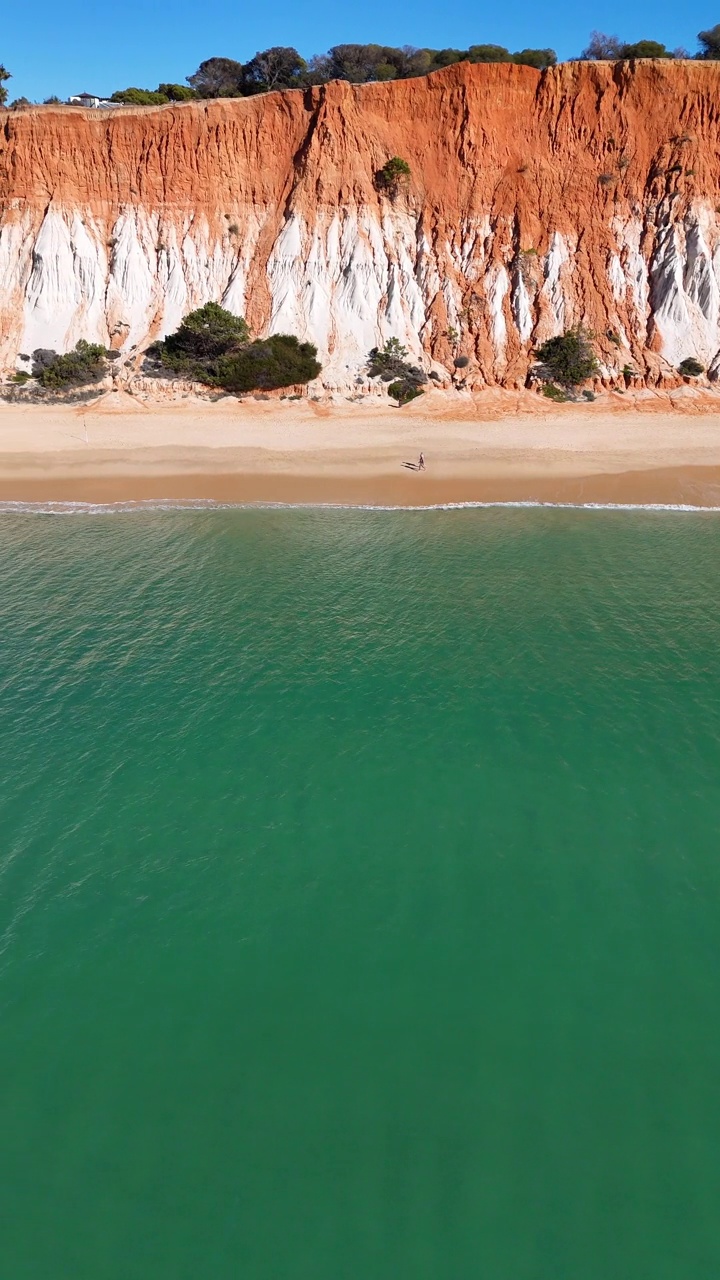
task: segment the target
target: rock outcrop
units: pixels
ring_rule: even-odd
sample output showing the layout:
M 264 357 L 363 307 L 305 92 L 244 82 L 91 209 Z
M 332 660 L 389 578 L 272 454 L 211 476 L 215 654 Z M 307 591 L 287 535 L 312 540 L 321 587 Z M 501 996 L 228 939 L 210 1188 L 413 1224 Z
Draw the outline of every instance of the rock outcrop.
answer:
M 328 387 L 353 386 L 371 346 L 396 335 L 429 367 L 452 369 L 455 356 L 469 356 L 468 386 L 523 386 L 538 342 L 576 322 L 595 332 L 607 381 L 632 368 L 641 384 L 672 384 L 678 362 L 692 354 L 714 375 L 720 366 L 720 63 L 645 62 L 565 64 L 541 73 L 520 65 L 457 65 L 423 79 L 359 86 L 338 82 L 304 91 L 101 113 L 57 106 L 0 114 L 0 362 L 7 367 L 38 346 L 67 350 L 82 336 L 133 355 L 155 337 L 174 330 L 183 314 L 211 298 L 246 316 L 255 333 L 288 331 L 318 344 Z M 376 188 L 374 174 L 393 154 L 408 160 L 412 180 L 394 198 Z

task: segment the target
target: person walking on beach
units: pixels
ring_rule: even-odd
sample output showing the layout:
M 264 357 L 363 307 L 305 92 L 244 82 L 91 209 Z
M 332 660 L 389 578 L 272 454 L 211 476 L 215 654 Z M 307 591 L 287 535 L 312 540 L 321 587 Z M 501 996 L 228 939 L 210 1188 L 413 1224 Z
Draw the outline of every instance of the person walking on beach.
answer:
M 418 470 L 425 470 L 425 463 L 424 456 L 423 452 L 420 452 L 418 463 Z

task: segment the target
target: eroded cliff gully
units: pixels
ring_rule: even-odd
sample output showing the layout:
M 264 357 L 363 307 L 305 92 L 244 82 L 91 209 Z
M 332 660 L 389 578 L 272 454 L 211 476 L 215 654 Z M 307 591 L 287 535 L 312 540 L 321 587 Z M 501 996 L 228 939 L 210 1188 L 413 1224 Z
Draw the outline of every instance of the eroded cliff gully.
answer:
M 326 387 L 345 388 L 361 377 L 369 348 L 395 335 L 442 376 L 460 353 L 469 356 L 468 385 L 523 386 L 538 342 L 578 321 L 595 331 L 606 382 L 630 367 L 649 385 L 677 381 L 675 367 L 686 356 L 695 355 L 714 377 L 720 368 L 720 63 L 636 63 L 566 64 L 542 73 L 513 65 L 456 66 L 423 79 L 355 87 L 341 81 L 302 92 L 99 113 L 53 106 L 0 115 L 0 363 L 7 367 L 38 346 L 67 350 L 82 336 L 128 353 L 130 366 L 147 341 L 174 329 L 184 313 L 211 298 L 244 315 L 257 333 L 289 331 L 318 344 Z M 413 177 L 394 201 L 375 189 L 374 172 L 396 153 L 408 160 Z

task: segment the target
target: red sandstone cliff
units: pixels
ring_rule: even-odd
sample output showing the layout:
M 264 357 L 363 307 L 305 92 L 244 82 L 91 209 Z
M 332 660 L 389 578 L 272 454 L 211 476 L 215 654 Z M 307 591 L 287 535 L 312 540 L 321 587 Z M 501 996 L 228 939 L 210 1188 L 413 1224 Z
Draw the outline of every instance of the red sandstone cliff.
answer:
M 690 354 L 712 369 L 720 363 L 720 63 L 662 62 L 566 64 L 543 73 L 512 65 L 458 65 L 424 79 L 360 86 L 339 82 L 302 92 L 100 113 L 52 107 L 0 115 L 0 353 L 6 363 L 39 345 L 65 349 L 83 336 L 129 351 L 176 326 L 183 313 L 211 297 L 246 315 L 255 331 L 286 330 L 317 342 L 330 384 L 345 385 L 357 377 L 369 347 L 393 334 L 448 369 L 458 351 L 471 357 L 470 378 L 476 384 L 523 385 L 536 343 L 576 321 L 595 330 L 608 379 L 628 365 L 655 382 Z M 407 159 L 413 175 L 408 189 L 393 201 L 375 189 L 374 172 L 395 153 Z

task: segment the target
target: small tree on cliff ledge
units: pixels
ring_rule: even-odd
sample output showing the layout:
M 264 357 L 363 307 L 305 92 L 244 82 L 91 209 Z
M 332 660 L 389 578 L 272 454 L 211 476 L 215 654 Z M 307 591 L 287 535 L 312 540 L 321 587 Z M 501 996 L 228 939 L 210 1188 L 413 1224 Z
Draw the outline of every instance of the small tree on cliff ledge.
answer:
M 7 97 L 7 90 L 4 86 L 4 82 L 11 78 L 11 75 L 1 63 L 0 65 L 0 107 L 6 103 Z
M 378 189 L 387 193 L 391 199 L 395 199 L 399 192 L 409 184 L 411 173 L 409 164 L 399 156 L 394 156 L 386 162 L 386 164 L 375 173 L 375 184 Z
M 598 363 L 592 345 L 591 335 L 580 326 L 576 326 L 548 340 L 537 350 L 536 355 L 541 364 L 540 376 L 547 382 L 557 384 L 567 390 L 574 390 L 598 372 Z

